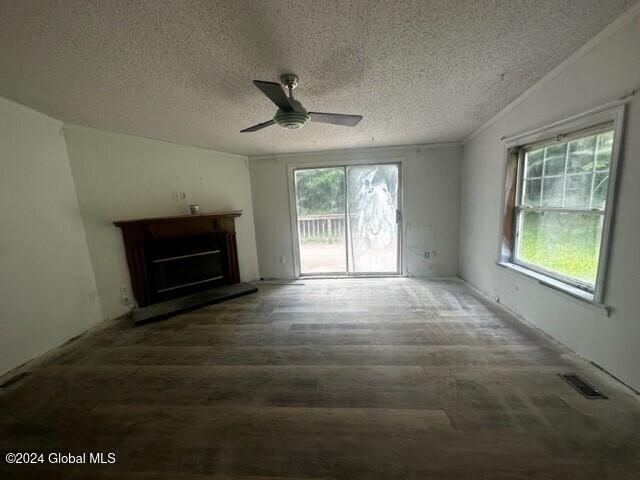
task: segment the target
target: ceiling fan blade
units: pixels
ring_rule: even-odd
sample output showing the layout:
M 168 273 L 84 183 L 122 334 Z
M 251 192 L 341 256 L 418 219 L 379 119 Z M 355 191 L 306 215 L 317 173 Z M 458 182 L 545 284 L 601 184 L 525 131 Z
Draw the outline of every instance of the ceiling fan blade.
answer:
M 331 113 L 309 112 L 312 121 L 330 124 L 354 127 L 364 118 L 360 115 L 356 115 L 340 114 Z
M 252 83 L 258 88 L 276 105 L 283 111 L 289 111 L 293 110 L 288 98 L 285 93 L 280 83 L 255 80 Z
M 240 131 L 240 133 L 245 133 L 254 132 L 260 130 L 269 126 L 273 125 L 275 122 L 274 120 L 269 120 L 269 121 L 257 124 L 253 126 L 247 128 Z

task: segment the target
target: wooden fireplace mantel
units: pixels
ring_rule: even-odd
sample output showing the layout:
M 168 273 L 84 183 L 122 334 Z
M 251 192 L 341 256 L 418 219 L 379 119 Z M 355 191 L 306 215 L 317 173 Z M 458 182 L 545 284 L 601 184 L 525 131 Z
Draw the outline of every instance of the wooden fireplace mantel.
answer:
M 241 216 L 243 210 L 235 210 L 237 211 L 219 212 L 208 212 L 195 215 L 185 214 L 187 215 L 156 217 L 137 219 L 120 220 L 112 222 L 118 227 L 129 226 L 134 224 L 141 225 L 145 225 L 157 223 L 178 222 L 192 222 L 195 220 L 207 220 L 219 218 L 231 217 L 233 218 Z
M 241 210 L 222 212 L 210 212 L 193 215 L 184 215 L 114 221 L 113 223 L 121 229 L 131 278 L 133 293 L 139 307 L 143 307 L 166 300 L 216 286 L 235 284 L 240 282 L 235 227 L 235 219 L 242 214 Z M 194 278 L 193 282 L 184 279 L 178 287 L 159 288 L 158 282 L 164 278 L 158 268 L 159 263 L 169 260 L 177 265 L 182 259 L 191 258 L 191 262 L 204 262 L 215 259 L 205 254 L 210 252 L 200 252 L 203 238 L 209 238 L 213 246 L 207 250 L 215 250 L 221 271 L 210 281 L 204 281 L 200 278 Z M 194 271 L 193 264 L 180 273 Z

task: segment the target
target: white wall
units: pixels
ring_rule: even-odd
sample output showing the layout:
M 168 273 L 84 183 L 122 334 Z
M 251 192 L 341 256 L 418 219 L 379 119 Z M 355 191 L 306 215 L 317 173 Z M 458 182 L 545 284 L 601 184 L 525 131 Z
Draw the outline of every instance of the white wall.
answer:
M 0 177 L 2 181 L 0 196 L 0 373 L 1 374 L 57 346 L 99 322 L 101 318 L 100 306 L 95 291 L 95 283 L 65 144 L 61 131 L 62 123 L 44 115 L 0 98 Z
M 66 125 L 65 135 L 100 299 L 105 318 L 113 318 L 127 313 L 132 306 L 122 305 L 120 288 L 126 286 L 132 298 L 128 268 L 120 229 L 112 225 L 114 220 L 183 214 L 187 213 L 189 203 L 200 204 L 203 211 L 243 210 L 243 214 L 236 221 L 240 274 L 243 281 L 256 280 L 258 273 L 248 163 L 247 158 L 203 149 L 81 127 Z M 178 201 L 173 198 L 173 192 L 186 192 L 187 199 Z
M 498 296 L 502 303 L 583 356 L 595 362 L 635 388 L 640 390 L 640 322 L 638 297 L 640 281 L 640 216 L 638 212 L 640 199 L 640 94 L 636 94 L 627 111 L 624 145 L 605 298 L 604 302 L 613 308 L 609 317 L 561 293 L 550 290 L 523 276 L 496 266 L 501 195 L 504 172 L 505 149 L 500 137 L 519 133 L 573 115 L 616 99 L 640 86 L 640 21 L 638 5 L 589 43 L 567 62 L 553 72 L 499 116 L 495 122 L 474 136 L 465 144 L 463 162 L 460 264 L 462 277 L 492 297 Z
M 250 159 L 251 180 L 260 271 L 261 278 L 291 279 L 294 275 L 293 250 L 289 196 L 288 173 L 290 166 L 300 165 L 317 166 L 340 163 L 345 164 L 372 160 L 389 161 L 403 161 L 404 223 L 403 274 L 413 276 L 441 276 L 458 275 L 458 245 L 461 147 L 457 146 L 425 146 L 420 147 L 399 147 L 351 150 L 308 154 L 255 157 Z M 435 256 L 424 259 L 425 250 L 437 252 Z M 279 262 L 280 256 L 285 258 L 285 264 Z

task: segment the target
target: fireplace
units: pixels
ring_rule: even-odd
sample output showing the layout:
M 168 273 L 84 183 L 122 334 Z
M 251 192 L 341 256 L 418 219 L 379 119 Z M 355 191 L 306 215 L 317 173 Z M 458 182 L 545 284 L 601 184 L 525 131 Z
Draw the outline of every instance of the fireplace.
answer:
M 165 239 L 151 240 L 146 248 L 148 267 L 151 271 L 150 276 L 152 280 L 152 295 L 155 300 L 165 300 L 197 291 L 203 288 L 209 288 L 229 283 L 225 268 L 227 261 L 227 255 L 224 234 L 207 234 Z
M 236 284 L 240 281 L 239 274 L 235 227 L 235 219 L 241 215 L 241 211 L 240 211 L 118 221 L 114 222 L 122 231 L 134 296 L 139 307 L 145 307 L 217 287 Z

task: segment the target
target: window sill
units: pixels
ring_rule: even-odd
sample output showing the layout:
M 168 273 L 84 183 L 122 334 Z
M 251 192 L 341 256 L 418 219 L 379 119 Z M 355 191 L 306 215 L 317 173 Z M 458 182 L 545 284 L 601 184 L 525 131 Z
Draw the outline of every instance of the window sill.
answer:
M 495 263 L 501 267 L 536 280 L 539 285 L 558 293 L 565 295 L 574 300 L 578 301 L 585 306 L 602 314 L 609 316 L 610 307 L 601 303 L 595 302 L 593 294 L 589 293 L 551 277 L 512 263 L 500 262 Z

